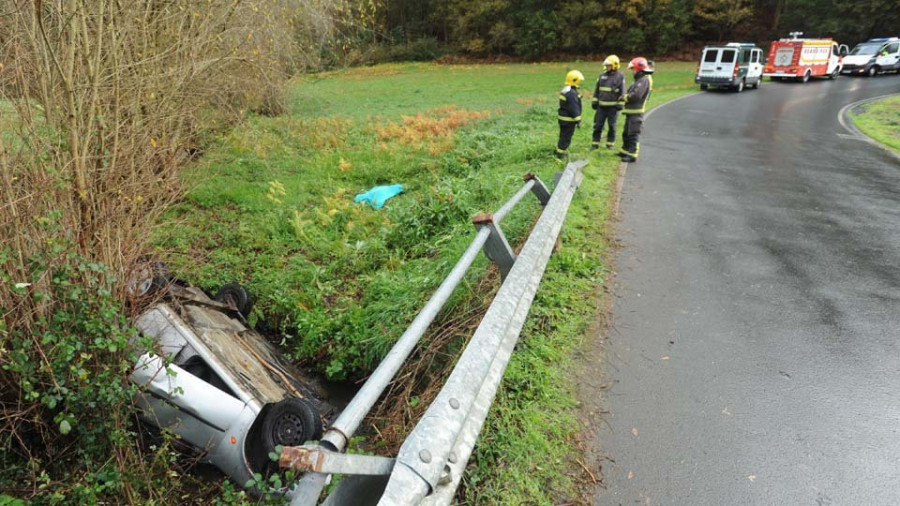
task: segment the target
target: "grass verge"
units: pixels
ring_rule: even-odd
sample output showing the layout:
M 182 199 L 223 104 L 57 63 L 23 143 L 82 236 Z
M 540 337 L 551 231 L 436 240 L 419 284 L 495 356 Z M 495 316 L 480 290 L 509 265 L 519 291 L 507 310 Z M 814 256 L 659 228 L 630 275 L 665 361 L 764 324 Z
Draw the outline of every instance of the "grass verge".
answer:
M 859 129 L 865 134 L 896 152 L 900 152 L 900 96 L 893 96 L 877 101 L 868 103 L 859 108 L 857 113 L 851 112 L 851 118 Z
M 469 217 L 496 209 L 522 185 L 521 174 L 531 171 L 548 183 L 560 167 L 552 156 L 557 136 L 556 97 L 567 69 L 578 68 L 589 78 L 584 87 L 588 92 L 602 69 L 599 62 L 567 64 L 437 66 L 430 64 L 383 65 L 308 76 L 293 83 L 290 115 L 278 118 L 256 117 L 221 139 L 187 177 L 191 192 L 167 217 L 171 226 L 159 227 L 155 243 L 179 275 L 211 291 L 234 279 L 246 284 L 258 299 L 251 322 L 281 336 L 285 354 L 337 380 L 362 378 L 372 370 L 449 271 L 474 234 Z M 571 148 L 572 157 L 592 159 L 562 232 L 562 247 L 552 258 L 489 419 L 465 477 L 459 499 L 472 504 L 552 504 L 577 496 L 576 404 L 566 365 L 595 316 L 605 276 L 606 230 L 619 160 L 606 150 L 588 154 L 592 116 L 589 107 Z M 493 268 L 481 257 L 435 323 L 417 355 L 423 385 L 409 398 L 385 398 L 399 415 L 371 421 L 370 450 L 389 454 L 427 404 L 428 380 L 439 376 L 470 333 L 472 321 L 496 288 L 482 282 Z M 652 106 L 692 91 L 693 63 L 659 64 Z M 511 243 L 521 242 L 540 206 L 528 198 L 503 221 L 503 229 Z M 406 190 L 379 211 L 353 202 L 354 195 L 374 185 L 402 183 Z M 375 440 L 374 433 L 394 435 L 390 444 Z M 438 348 L 429 345 L 440 337 L 446 345 Z

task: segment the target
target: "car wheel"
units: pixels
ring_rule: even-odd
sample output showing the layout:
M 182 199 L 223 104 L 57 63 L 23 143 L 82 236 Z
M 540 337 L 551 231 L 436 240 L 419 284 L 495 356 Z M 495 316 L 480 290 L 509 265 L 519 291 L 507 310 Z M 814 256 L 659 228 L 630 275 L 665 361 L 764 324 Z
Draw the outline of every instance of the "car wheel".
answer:
M 168 286 L 175 282 L 175 278 L 171 273 L 167 265 L 163 262 L 146 259 L 140 259 L 139 263 L 128 277 L 126 284 L 129 295 L 136 298 L 155 296 Z
M 763 79 L 761 75 L 754 84 L 753 87 L 753 89 L 759 89 L 759 88 L 761 85 L 762 79 Z
M 700 90 L 705 91 L 707 91 L 709 88 L 708 84 L 700 84 Z
M 745 87 L 745 80 L 741 79 L 735 88 L 735 93 L 739 93 L 743 91 Z
M 287 398 L 275 404 L 266 412 L 262 427 L 262 437 L 265 448 L 270 452 L 275 451 L 277 446 L 298 446 L 307 441 L 319 439 L 322 434 L 322 421 L 317 411 L 308 401 L 297 398 Z
M 840 67 L 836 67 L 834 71 L 829 75 L 829 79 L 834 80 L 839 75 L 840 71 Z
M 237 283 L 230 283 L 220 288 L 214 299 L 223 303 L 232 305 L 239 313 L 245 317 L 249 315 L 252 308 L 253 302 L 251 295 L 243 286 Z
M 877 67 L 873 65 L 873 66 L 868 69 L 867 73 L 866 73 L 868 77 L 873 77 L 877 76 L 878 72 L 878 71 Z
M 809 80 L 811 76 L 811 73 L 808 69 L 804 74 L 800 81 L 803 83 L 807 83 Z

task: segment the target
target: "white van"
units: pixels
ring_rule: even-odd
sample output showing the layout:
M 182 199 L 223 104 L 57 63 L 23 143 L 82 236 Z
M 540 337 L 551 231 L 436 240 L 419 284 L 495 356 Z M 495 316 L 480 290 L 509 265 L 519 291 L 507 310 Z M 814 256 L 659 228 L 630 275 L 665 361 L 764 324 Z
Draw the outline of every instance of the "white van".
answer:
M 729 43 L 724 46 L 707 46 L 703 50 L 695 81 L 703 91 L 713 87 L 728 87 L 740 93 L 747 86 L 759 88 L 763 74 L 763 63 L 762 50 L 751 43 Z
M 900 72 L 900 37 L 871 39 L 854 47 L 850 53 L 843 58 L 842 74 L 875 76 L 881 73 L 891 71 Z

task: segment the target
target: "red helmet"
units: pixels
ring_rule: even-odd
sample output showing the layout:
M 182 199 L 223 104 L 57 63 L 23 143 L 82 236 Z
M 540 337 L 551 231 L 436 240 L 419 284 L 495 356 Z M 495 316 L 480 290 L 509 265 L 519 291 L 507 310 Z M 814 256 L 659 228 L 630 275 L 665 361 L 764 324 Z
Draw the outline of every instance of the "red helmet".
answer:
M 633 69 L 636 72 L 642 72 L 646 71 L 649 67 L 648 61 L 643 57 L 636 57 L 629 62 L 628 67 L 629 69 Z

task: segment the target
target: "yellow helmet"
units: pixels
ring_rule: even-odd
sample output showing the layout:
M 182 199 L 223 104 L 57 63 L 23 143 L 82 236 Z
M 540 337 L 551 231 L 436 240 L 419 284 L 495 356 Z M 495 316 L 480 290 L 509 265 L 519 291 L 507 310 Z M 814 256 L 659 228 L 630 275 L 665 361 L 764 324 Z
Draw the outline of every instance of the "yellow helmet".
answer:
M 576 70 L 572 70 L 567 73 L 565 80 L 565 85 L 575 86 L 579 86 L 582 81 L 584 81 L 584 75 L 580 71 Z
M 604 60 L 603 65 L 606 66 L 610 66 L 614 70 L 618 70 L 620 66 L 620 60 L 618 56 L 614 55 L 610 55 Z

